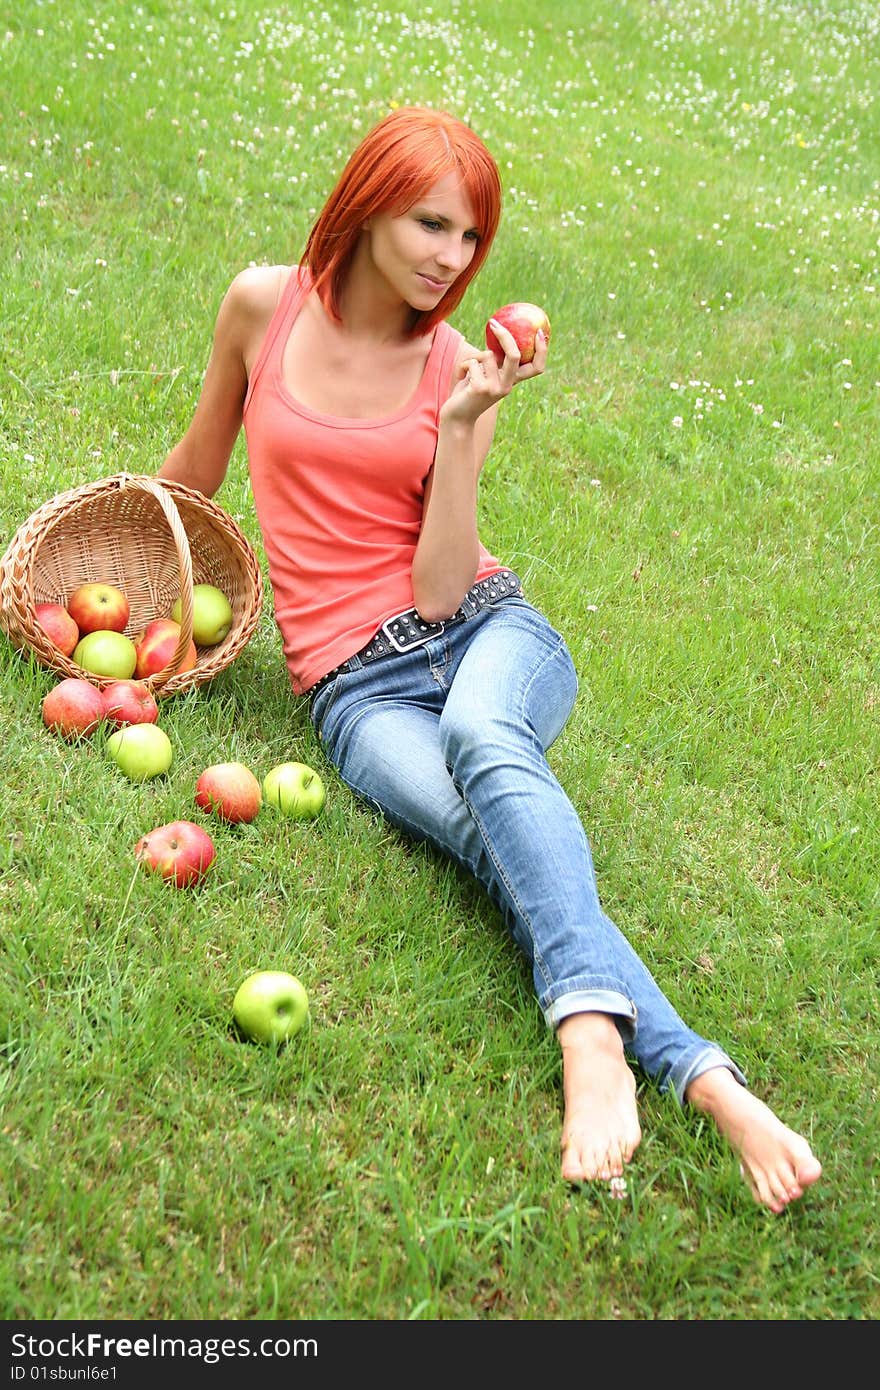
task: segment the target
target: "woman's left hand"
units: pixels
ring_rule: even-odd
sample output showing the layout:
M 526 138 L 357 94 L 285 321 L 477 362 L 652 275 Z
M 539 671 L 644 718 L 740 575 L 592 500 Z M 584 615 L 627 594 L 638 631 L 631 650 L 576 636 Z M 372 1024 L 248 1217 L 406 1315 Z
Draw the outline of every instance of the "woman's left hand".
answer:
M 441 411 L 441 418 L 472 423 L 485 411 L 506 396 L 518 382 L 540 375 L 545 370 L 549 338 L 541 331 L 537 333 L 535 354 L 531 362 L 521 363 L 517 344 L 511 333 L 495 320 L 490 320 L 493 331 L 505 355 L 500 366 L 491 350 L 468 354 L 458 365 L 456 382 Z

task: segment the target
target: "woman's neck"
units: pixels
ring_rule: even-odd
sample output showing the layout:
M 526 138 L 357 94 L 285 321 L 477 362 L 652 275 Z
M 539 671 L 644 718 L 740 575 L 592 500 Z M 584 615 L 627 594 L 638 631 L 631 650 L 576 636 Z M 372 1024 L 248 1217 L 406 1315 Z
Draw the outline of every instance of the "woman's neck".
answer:
M 410 336 L 417 312 L 404 300 L 395 293 L 387 283 L 376 274 L 362 241 L 356 249 L 339 298 L 339 307 L 345 332 L 365 345 L 379 345 L 403 341 Z

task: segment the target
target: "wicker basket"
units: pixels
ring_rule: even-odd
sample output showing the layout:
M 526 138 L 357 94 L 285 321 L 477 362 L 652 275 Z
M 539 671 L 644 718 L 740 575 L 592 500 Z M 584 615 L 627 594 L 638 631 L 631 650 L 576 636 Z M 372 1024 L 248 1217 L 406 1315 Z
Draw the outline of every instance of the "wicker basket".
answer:
M 123 590 L 130 602 L 130 615 L 125 632 L 135 640 L 152 619 L 168 616 L 176 599 L 181 597 L 181 636 L 170 665 L 145 681 L 157 697 L 177 693 L 212 679 L 238 656 L 255 631 L 262 608 L 263 588 L 257 556 L 232 518 L 203 494 L 176 482 L 122 473 L 60 493 L 42 505 L 19 527 L 0 563 L 0 624 L 16 648 L 29 649 L 40 663 L 64 676 L 83 677 L 102 687 L 110 681 L 83 670 L 59 650 L 35 621 L 34 608 L 40 602 L 66 603 L 74 589 L 86 582 L 105 581 Z M 178 672 L 192 637 L 193 584 L 212 583 L 227 595 L 234 613 L 229 634 L 215 646 L 198 648 L 195 668 Z

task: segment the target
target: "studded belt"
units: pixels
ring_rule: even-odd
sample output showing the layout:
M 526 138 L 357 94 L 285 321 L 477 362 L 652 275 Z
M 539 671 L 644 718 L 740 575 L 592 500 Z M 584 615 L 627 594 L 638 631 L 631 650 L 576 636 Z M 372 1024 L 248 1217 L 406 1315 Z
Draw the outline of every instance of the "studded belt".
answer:
M 309 697 L 313 699 L 320 689 L 340 674 L 355 669 L 355 663 L 362 665 L 419 647 L 443 633 L 447 628 L 465 620 L 500 599 L 514 595 L 522 596 L 522 585 L 518 576 L 510 569 L 502 569 L 475 583 L 468 591 L 459 609 L 450 618 L 435 622 L 425 621 L 414 606 L 385 620 L 367 644 L 351 658 L 330 670 L 308 690 Z

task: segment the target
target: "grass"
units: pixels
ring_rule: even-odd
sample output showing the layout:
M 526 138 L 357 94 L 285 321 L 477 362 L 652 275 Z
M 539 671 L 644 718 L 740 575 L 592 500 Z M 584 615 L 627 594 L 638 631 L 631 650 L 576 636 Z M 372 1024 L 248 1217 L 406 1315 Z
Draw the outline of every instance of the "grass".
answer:
M 507 403 L 482 488 L 483 535 L 567 636 L 583 680 L 577 710 L 551 757 L 590 830 L 604 901 L 689 1020 L 732 1050 L 758 1093 L 811 1138 L 826 1167 L 822 1184 L 781 1219 L 752 1205 L 730 1154 L 704 1123 L 639 1081 L 644 1134 L 624 1204 L 566 1189 L 558 1177 L 559 1059 L 531 995 L 528 973 L 475 887 L 356 804 L 329 768 L 287 680 L 269 606 L 247 651 L 210 685 L 162 704 L 176 759 L 161 782 L 128 784 L 92 743 L 64 746 L 42 730 L 39 703 L 55 678 L 3 641 L 0 652 L 2 990 L 0 1308 L 5 1319 L 872 1319 L 879 1313 L 876 1217 L 878 826 L 877 471 L 878 21 L 874 4 L 610 2 L 496 6 L 296 5 L 239 11 L 202 0 L 137 7 L 48 1 L 29 5 L 0 35 L 6 99 L 0 129 L 0 514 L 5 538 L 54 491 L 119 471 L 154 472 L 190 418 L 221 294 L 243 264 L 293 260 L 351 142 L 395 101 L 446 105 L 472 122 L 499 156 L 507 208 L 496 251 L 455 320 L 477 342 L 490 310 L 515 297 L 545 304 L 553 322 L 551 371 Z M 217 870 L 199 892 L 174 893 L 135 870 L 131 848 L 146 828 L 191 813 L 195 778 L 205 764 L 237 757 L 260 774 L 288 756 L 319 767 L 329 784 L 325 814 L 306 827 L 263 813 L 252 826 L 216 828 Z M 231 1026 L 231 999 L 243 975 L 264 965 L 294 970 L 311 993 L 311 1027 L 279 1052 L 241 1044 Z M 259 546 L 241 442 L 219 499 Z

